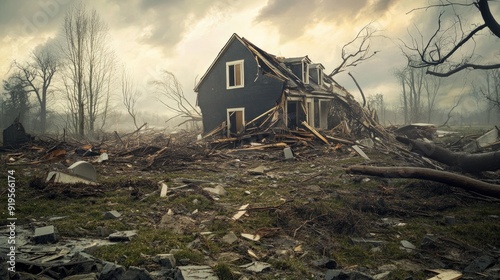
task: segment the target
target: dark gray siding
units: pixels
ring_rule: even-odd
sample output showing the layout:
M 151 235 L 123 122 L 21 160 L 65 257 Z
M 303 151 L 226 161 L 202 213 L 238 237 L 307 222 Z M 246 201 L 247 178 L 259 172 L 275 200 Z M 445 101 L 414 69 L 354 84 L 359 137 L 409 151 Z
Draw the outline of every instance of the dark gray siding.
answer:
M 204 131 L 206 133 L 212 130 L 226 120 L 227 108 L 245 108 L 245 121 L 248 122 L 274 106 L 280 97 L 283 89 L 283 82 L 262 74 L 252 54 L 240 41 L 235 39 L 227 48 L 199 86 L 198 91 L 198 104 L 202 112 Z M 244 59 L 244 88 L 226 89 L 226 62 L 240 60 Z

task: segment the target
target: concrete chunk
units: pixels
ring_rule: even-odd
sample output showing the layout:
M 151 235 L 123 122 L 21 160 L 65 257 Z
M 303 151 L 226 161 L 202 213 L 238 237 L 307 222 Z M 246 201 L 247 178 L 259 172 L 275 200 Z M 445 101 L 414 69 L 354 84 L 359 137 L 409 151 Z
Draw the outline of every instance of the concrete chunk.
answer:
M 115 264 L 115 263 L 108 262 L 104 262 L 104 265 L 102 270 L 100 274 L 100 278 L 98 279 L 120 279 L 125 272 L 125 268 L 123 266 Z
M 231 231 L 232 232 L 230 232 L 223 237 L 222 236 L 222 241 L 223 241 L 228 244 L 232 244 L 238 240 L 238 238 L 235 233 Z
M 63 183 L 67 184 L 82 183 L 90 185 L 96 185 L 96 183 L 80 177 L 69 174 L 61 173 L 63 172 L 54 171 L 52 171 L 48 173 L 46 180 L 46 182 Z
M 68 169 L 76 176 L 95 182 L 96 180 L 96 171 L 93 165 L 85 161 L 78 161 L 71 165 Z
M 217 280 L 219 279 L 211 268 L 210 266 L 178 266 L 181 271 L 183 279 L 188 280 L 200 279 L 209 280 Z
M 149 272 L 146 270 L 145 269 L 133 266 L 130 266 L 121 279 L 128 280 L 153 280 L 153 279 Z
M 290 147 L 287 147 L 283 149 L 285 159 L 287 160 L 294 159 L 294 156 L 292 151 Z
M 137 235 L 137 233 L 135 230 L 132 230 L 128 231 L 122 231 L 113 233 L 108 236 L 109 241 L 114 242 L 121 242 L 130 241 L 133 237 Z
M 173 254 L 157 254 L 153 259 L 154 261 L 158 263 L 162 266 L 168 269 L 172 269 L 176 267 L 176 260 Z
M 33 241 L 37 244 L 55 243 L 58 242 L 59 238 L 58 232 L 54 226 L 46 226 L 44 227 L 36 228 L 35 231 L 33 238 Z
M 119 211 L 113 210 L 111 211 L 109 211 L 104 214 L 104 218 L 107 219 L 116 219 L 120 217 L 121 217 L 121 213 L 117 212 Z

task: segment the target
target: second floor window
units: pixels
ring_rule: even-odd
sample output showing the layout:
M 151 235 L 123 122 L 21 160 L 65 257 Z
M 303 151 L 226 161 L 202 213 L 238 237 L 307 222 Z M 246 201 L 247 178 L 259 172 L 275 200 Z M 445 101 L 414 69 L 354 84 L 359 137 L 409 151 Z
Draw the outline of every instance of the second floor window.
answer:
M 240 88 L 244 87 L 244 60 L 240 60 L 236 61 L 226 62 L 226 88 L 229 89 L 236 88 Z

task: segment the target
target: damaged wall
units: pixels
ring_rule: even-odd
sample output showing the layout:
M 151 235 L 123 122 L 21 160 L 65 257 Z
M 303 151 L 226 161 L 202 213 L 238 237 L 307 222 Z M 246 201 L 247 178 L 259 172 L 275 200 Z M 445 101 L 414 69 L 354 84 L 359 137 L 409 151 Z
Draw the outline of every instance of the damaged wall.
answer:
M 245 121 L 247 122 L 260 115 L 276 105 L 280 98 L 283 90 L 284 82 L 275 78 L 263 74 L 251 52 L 238 40 L 235 37 L 230 44 L 215 62 L 212 68 L 198 87 L 198 104 L 202 111 L 203 119 L 204 133 L 211 131 L 227 119 L 227 108 L 245 108 Z M 226 62 L 235 61 L 244 59 L 244 87 L 231 89 L 226 89 Z

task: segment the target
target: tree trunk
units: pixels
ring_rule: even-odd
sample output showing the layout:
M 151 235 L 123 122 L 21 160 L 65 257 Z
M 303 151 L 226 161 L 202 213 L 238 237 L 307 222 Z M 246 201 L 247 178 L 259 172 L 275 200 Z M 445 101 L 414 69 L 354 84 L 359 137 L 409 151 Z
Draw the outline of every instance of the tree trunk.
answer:
M 500 198 L 500 185 L 491 184 L 465 176 L 449 172 L 425 168 L 409 167 L 384 167 L 362 166 L 357 165 L 347 168 L 346 172 L 351 173 L 363 174 L 388 178 L 410 178 L 430 180 L 447 184 L 454 187 L 458 187 L 469 191 L 473 191 L 485 195 Z
M 459 153 L 450 151 L 444 148 L 438 146 L 432 143 L 429 143 L 397 136 L 396 139 L 403 143 L 411 146 L 411 150 L 428 158 L 435 160 L 453 167 L 457 167 L 467 172 L 476 172 L 497 170 L 500 169 L 500 151 L 491 152 L 476 154 Z

